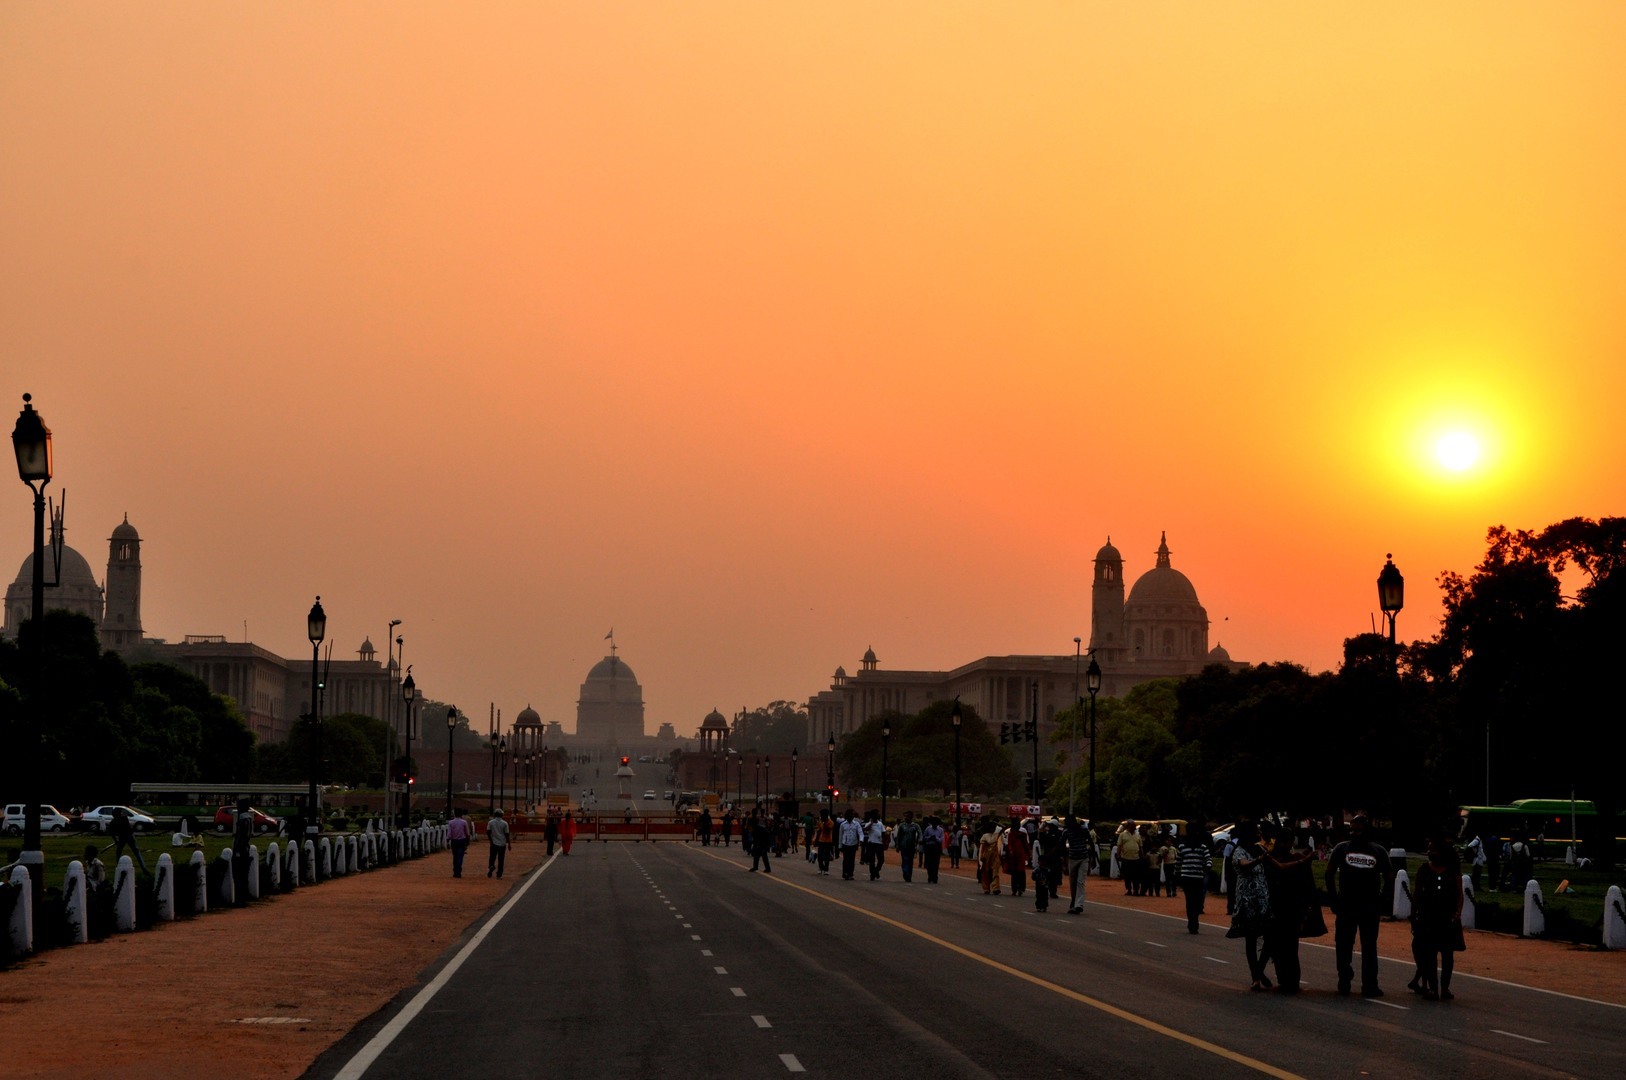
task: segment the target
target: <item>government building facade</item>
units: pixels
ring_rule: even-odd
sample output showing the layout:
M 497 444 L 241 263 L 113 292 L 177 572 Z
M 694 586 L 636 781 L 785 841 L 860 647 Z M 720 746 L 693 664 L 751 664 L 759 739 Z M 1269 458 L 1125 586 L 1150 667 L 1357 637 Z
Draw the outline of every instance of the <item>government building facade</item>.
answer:
M 1212 663 L 1241 668 L 1220 645 L 1208 646 L 1209 619 L 1190 580 L 1173 566 L 1165 534 L 1155 554 L 1155 565 L 1140 576 L 1125 595 L 1124 558 L 1110 540 L 1097 552 L 1093 566 L 1089 651 L 1082 654 L 985 656 L 947 670 L 891 670 L 883 668 L 873 648 L 866 651 L 855 674 L 838 666 L 829 687 L 808 699 L 808 745 L 818 746 L 852 731 L 882 712 L 917 713 L 931 703 L 957 697 L 990 725 L 1025 722 L 1033 718 L 1036 702 L 1040 739 L 1048 740 L 1056 715 L 1070 709 L 1083 690 L 1082 672 L 1093 654 L 1102 672 L 1101 696 L 1120 696 L 1134 686 L 1155 679 L 1193 675 Z

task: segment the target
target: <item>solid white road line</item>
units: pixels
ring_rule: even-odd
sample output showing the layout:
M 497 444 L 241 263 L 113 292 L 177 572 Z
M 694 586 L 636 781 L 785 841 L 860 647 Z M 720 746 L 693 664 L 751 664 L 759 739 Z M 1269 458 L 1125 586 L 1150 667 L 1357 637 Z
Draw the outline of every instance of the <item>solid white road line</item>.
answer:
M 340 1070 L 335 1075 L 335 1080 L 358 1080 L 383 1051 L 389 1046 L 444 986 L 547 869 L 553 865 L 555 855 L 538 867 L 513 895 L 481 928 L 445 967 Z

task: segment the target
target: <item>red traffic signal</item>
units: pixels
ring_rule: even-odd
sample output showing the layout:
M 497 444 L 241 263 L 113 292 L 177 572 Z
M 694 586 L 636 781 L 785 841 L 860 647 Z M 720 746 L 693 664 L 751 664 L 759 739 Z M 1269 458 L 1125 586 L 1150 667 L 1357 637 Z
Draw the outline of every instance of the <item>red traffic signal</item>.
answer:
M 628 756 L 622 756 L 620 759 L 620 763 L 623 767 L 629 765 L 629 760 L 630 760 Z

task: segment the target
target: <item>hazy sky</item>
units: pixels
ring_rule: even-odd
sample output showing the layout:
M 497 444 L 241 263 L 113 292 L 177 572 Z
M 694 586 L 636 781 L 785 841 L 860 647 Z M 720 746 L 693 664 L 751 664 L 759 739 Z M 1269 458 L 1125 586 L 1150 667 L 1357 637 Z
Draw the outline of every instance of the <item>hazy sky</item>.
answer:
M 1626 261 L 1626 4 L 1602 3 L 595 3 L 10 3 L 0 6 L 0 381 L 14 414 L 27 390 L 52 429 L 71 542 L 101 571 L 109 532 L 125 512 L 144 538 L 144 624 L 153 636 L 218 633 L 302 657 L 306 609 L 320 592 L 340 658 L 401 617 L 409 661 L 428 695 L 510 718 L 527 703 L 572 728 L 578 687 L 610 628 L 645 689 L 648 721 L 692 732 L 708 710 L 807 697 L 873 645 L 884 667 L 950 667 L 990 653 L 1067 653 L 1088 630 L 1090 559 L 1110 533 L 1132 578 L 1150 567 L 1161 530 L 1235 658 L 1334 666 L 1344 637 L 1372 628 L 1377 573 L 1390 550 L 1409 583 L 1402 637 L 1434 633 L 1440 571 L 1471 569 L 1492 523 L 1521 527 L 1623 512 Z M 0 564 L 8 581 L 28 551 L 30 502 L 20 483 L 0 506 Z M 1434 442 L 1451 431 L 1477 439 L 1479 458 L 1461 473 L 1439 464 Z

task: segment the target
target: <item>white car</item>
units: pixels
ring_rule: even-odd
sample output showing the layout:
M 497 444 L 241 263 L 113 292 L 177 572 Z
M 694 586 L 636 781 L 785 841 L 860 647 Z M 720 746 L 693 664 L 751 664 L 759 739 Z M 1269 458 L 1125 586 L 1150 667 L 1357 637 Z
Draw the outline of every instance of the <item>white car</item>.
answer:
M 643 792 L 642 799 L 654 801 L 657 797 L 655 792 L 652 788 Z
M 70 819 L 50 804 L 39 804 L 40 822 L 41 832 L 61 832 L 66 830 L 71 823 Z M 5 804 L 3 822 L 0 827 L 7 835 L 20 835 L 24 832 L 25 820 L 25 804 Z
M 104 805 L 85 812 L 79 816 L 84 826 L 94 831 L 101 832 L 107 831 L 111 824 L 115 810 L 123 809 L 134 831 L 139 831 L 155 827 L 155 820 L 144 812 L 130 806 Z

